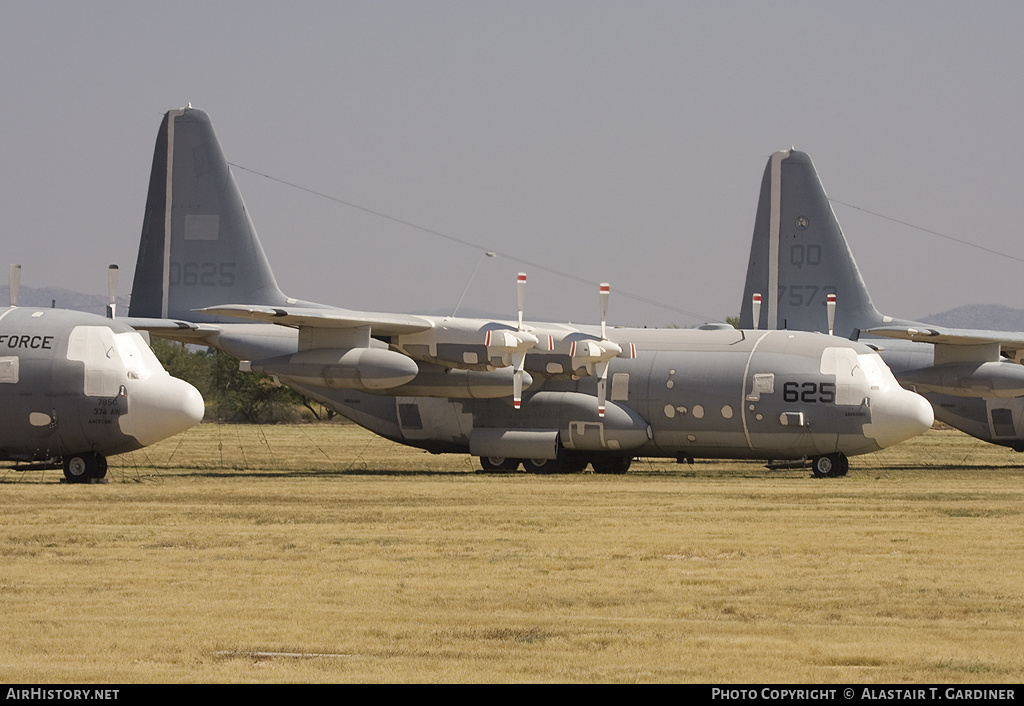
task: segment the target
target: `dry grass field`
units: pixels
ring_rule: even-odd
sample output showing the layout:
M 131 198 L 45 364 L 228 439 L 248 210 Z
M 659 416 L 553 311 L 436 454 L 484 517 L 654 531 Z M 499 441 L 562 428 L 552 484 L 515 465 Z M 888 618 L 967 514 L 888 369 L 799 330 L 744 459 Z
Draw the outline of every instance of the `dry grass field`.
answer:
M 750 462 L 676 464 L 637 461 L 627 476 L 479 474 L 466 457 L 431 456 L 387 442 L 348 424 L 242 426 L 208 424 L 142 452 L 113 459 L 107 485 L 64 486 L 59 473 L 0 472 L 3 630 L 0 646 L 0 681 L 10 682 L 1019 682 L 1024 681 L 1024 457 L 943 429 L 883 453 L 853 459 L 846 479 L 817 480 L 806 470 L 771 471 Z

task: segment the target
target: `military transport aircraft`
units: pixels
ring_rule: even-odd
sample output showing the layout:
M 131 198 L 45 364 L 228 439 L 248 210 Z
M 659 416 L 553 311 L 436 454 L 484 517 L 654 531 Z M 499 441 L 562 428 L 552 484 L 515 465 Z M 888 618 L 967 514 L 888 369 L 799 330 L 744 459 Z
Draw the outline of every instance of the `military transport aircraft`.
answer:
M 876 310 L 811 160 L 805 152 L 781 151 L 772 155 L 765 170 L 756 218 L 740 318 L 741 327 L 798 331 L 826 331 L 874 345 L 904 387 L 917 391 L 931 402 L 937 419 L 980 439 L 1024 452 L 1024 333 L 947 328 L 884 316 Z
M 15 470 L 38 470 L 62 466 L 68 482 L 86 482 L 106 476 L 106 456 L 136 450 L 181 432 L 200 422 L 205 409 L 201 395 L 192 385 L 168 375 L 139 333 L 119 320 L 76 311 L 17 306 L 19 266 L 11 267 L 11 306 L 0 311 L 0 460 L 19 462 Z
M 167 112 L 158 134 L 130 308 L 131 323 L 167 338 L 217 347 L 242 360 L 242 367 L 276 376 L 280 381 L 385 438 L 438 453 L 468 453 L 479 457 L 483 470 L 579 471 L 591 464 L 596 472 L 625 473 L 634 457 L 805 459 L 818 475 L 844 475 L 848 456 L 875 451 L 924 432 L 933 422 L 932 410 L 922 398 L 901 388 L 876 353 L 861 344 L 820 334 L 737 330 L 725 325 L 695 330 L 610 328 L 603 320 L 609 289 L 600 285 L 601 324 L 588 327 L 522 321 L 524 275 L 519 275 L 519 320 L 506 321 L 351 311 L 292 299 L 280 292 L 207 114 L 191 107 Z

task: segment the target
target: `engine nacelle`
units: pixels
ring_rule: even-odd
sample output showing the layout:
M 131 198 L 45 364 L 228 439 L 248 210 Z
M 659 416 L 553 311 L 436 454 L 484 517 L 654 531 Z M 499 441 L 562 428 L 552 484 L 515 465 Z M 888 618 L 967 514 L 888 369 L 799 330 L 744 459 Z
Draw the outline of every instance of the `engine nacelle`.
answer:
M 323 387 L 353 389 L 372 392 L 398 387 L 413 380 L 420 371 L 416 362 L 400 353 L 380 348 L 321 349 L 303 350 L 294 354 L 253 361 L 250 366 L 252 371 L 288 378 L 296 383 Z
M 989 397 L 1008 398 L 1024 396 L 1024 365 L 1007 362 L 990 362 L 980 363 L 953 363 L 918 369 L 900 373 L 898 377 L 902 384 L 914 386 L 918 391 L 928 391 L 963 397 Z

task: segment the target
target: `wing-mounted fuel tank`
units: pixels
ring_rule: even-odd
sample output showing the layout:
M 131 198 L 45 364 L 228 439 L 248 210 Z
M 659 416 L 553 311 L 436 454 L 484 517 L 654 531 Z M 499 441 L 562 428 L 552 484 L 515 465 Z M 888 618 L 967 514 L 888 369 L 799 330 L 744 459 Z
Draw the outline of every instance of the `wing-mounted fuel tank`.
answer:
M 487 371 L 452 369 L 429 363 L 418 363 L 405 355 L 385 348 L 369 347 L 349 349 L 315 349 L 250 362 L 248 369 L 254 372 L 278 376 L 289 385 L 312 386 L 333 389 L 350 389 L 382 395 L 482 399 L 509 397 L 513 394 L 514 371 L 510 368 Z M 532 377 L 524 373 L 524 389 L 533 384 Z
M 419 372 L 417 364 L 408 357 L 383 347 L 364 347 L 360 348 L 319 348 L 300 351 L 294 354 L 252 361 L 249 366 L 253 372 L 276 375 L 298 384 L 332 388 L 352 389 L 370 392 L 377 392 L 401 386 L 413 380 Z

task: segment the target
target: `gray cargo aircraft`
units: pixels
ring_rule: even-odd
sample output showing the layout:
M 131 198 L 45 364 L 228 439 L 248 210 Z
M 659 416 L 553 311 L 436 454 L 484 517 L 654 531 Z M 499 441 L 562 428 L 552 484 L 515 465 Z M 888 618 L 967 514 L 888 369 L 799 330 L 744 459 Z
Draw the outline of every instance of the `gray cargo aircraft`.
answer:
M 917 391 L 930 401 L 937 419 L 980 439 L 1024 452 L 1024 333 L 949 328 L 884 316 L 876 310 L 811 160 L 804 152 L 782 151 L 772 155 L 765 170 L 756 218 L 740 318 L 741 327 L 798 331 L 826 331 L 873 345 L 904 387 Z
M 589 327 L 522 321 L 524 275 L 519 275 L 519 320 L 505 321 L 352 311 L 291 299 L 280 292 L 207 114 L 191 107 L 167 112 L 158 134 L 130 308 L 131 323 L 162 337 L 214 346 L 242 360 L 242 367 L 266 373 L 383 437 L 436 453 L 468 453 L 479 457 L 482 470 L 580 471 L 590 463 L 596 472 L 623 473 L 634 457 L 803 459 L 820 475 L 844 475 L 848 456 L 875 451 L 924 432 L 933 422 L 932 410 L 922 398 L 901 388 L 874 351 L 858 343 L 819 334 L 738 330 L 722 325 L 695 330 L 610 328 L 603 322 L 609 287 L 600 288 L 602 324 Z
M 107 456 L 139 449 L 188 429 L 201 421 L 205 407 L 199 392 L 191 385 L 168 375 L 139 333 L 119 320 L 76 311 L 16 306 L 18 291 L 17 276 L 11 276 L 11 306 L 0 311 L 0 459 L 17 462 L 15 470 L 38 470 L 61 467 L 68 482 L 86 482 L 106 476 Z

